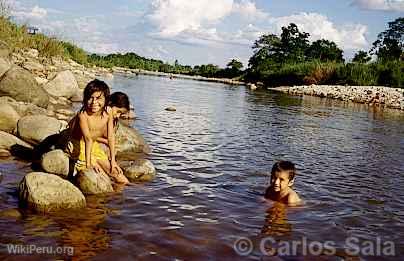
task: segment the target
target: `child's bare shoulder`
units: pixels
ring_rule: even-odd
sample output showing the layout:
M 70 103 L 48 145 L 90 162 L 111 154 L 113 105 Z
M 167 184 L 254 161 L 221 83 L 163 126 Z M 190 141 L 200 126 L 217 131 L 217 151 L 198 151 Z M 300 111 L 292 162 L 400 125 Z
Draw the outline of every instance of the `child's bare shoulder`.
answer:
M 288 196 L 288 204 L 290 205 L 294 205 L 301 204 L 302 202 L 301 197 L 300 199 L 299 195 L 293 190 L 292 189 Z

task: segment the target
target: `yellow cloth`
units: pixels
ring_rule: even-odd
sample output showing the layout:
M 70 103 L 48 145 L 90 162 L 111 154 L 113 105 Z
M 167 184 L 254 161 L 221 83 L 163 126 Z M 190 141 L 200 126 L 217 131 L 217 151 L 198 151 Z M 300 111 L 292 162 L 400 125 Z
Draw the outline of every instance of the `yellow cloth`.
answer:
M 68 147 L 68 151 L 70 155 L 70 157 L 74 160 L 76 160 L 75 164 L 75 168 L 78 172 L 85 169 L 86 167 L 85 147 L 85 143 L 83 139 L 79 141 L 74 139 L 69 142 Z M 94 141 L 93 141 L 92 145 L 91 156 L 92 163 L 91 166 L 95 164 L 97 160 L 108 160 L 108 157 L 106 153 L 102 148 L 98 142 Z

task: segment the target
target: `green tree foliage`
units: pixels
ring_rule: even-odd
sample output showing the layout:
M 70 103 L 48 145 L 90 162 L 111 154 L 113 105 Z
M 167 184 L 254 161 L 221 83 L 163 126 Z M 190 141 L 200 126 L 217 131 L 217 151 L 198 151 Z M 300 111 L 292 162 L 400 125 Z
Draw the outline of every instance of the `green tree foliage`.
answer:
M 318 60 L 322 62 L 328 62 L 332 61 L 337 62 L 344 62 L 343 55 L 343 51 L 339 48 L 337 47 L 336 43 L 326 40 L 322 39 L 320 40 L 315 41 L 307 48 L 306 55 L 308 60 Z
M 371 59 L 371 58 L 368 54 L 368 53 L 362 50 L 359 51 L 355 54 L 353 60 L 352 58 L 352 62 L 359 63 L 368 63 Z
M 300 32 L 296 24 L 292 23 L 287 27 L 282 27 L 281 40 L 281 47 L 280 45 L 281 54 L 280 54 L 285 62 L 303 62 L 307 59 L 305 53 L 309 46 L 309 39 L 308 41 L 309 34 L 304 32 Z
M 378 59 L 384 61 L 403 59 L 404 43 L 404 17 L 400 17 L 393 21 L 388 23 L 388 28 L 386 31 L 379 33 L 377 40 L 373 44 L 371 51 L 372 53 L 377 55 Z
M 235 59 L 232 59 L 227 65 L 227 67 L 235 71 L 240 71 L 242 69 L 243 65 L 241 62 Z

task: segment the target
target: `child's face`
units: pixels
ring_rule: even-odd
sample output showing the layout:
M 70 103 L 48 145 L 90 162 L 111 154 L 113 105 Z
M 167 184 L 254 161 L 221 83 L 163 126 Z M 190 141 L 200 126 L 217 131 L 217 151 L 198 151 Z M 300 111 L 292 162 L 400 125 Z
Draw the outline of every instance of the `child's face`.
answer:
M 95 113 L 102 111 L 105 105 L 105 97 L 103 92 L 99 91 L 98 91 L 96 92 L 95 92 L 91 95 L 89 100 L 87 102 L 87 108 L 90 112 Z
M 276 172 L 271 178 L 271 186 L 275 192 L 281 192 L 286 190 L 293 185 L 293 180 L 289 180 L 289 173 L 286 171 L 279 171 L 281 172 Z
M 125 114 L 129 111 L 125 108 L 122 108 L 113 106 L 112 109 L 113 118 L 116 119 L 121 118 L 119 117 L 123 114 Z

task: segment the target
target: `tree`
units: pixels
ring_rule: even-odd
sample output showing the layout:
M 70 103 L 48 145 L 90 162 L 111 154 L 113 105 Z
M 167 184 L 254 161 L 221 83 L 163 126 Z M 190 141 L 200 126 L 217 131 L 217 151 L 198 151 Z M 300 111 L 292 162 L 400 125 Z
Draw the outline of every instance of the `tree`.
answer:
M 359 51 L 355 54 L 353 60 L 352 58 L 352 62 L 361 63 L 366 63 L 370 61 L 371 59 L 371 58 L 368 54 L 367 52 L 361 50 Z
M 307 50 L 306 54 L 308 59 L 316 59 L 325 62 L 329 61 L 342 62 L 344 61 L 343 56 L 343 51 L 337 47 L 336 43 L 332 41 L 322 39 L 316 41 L 311 44 Z
M 309 39 L 308 41 L 309 34 L 304 32 L 300 32 L 296 24 L 292 23 L 287 27 L 282 27 L 281 40 L 281 50 L 283 53 L 283 60 L 289 62 L 302 62 L 306 59 L 305 54 L 309 46 Z
M 404 17 L 400 17 L 394 21 L 388 23 L 388 28 L 386 31 L 379 33 L 377 40 L 373 44 L 373 46 L 370 52 L 373 54 L 376 54 L 378 59 L 384 61 L 392 60 L 396 60 L 400 59 L 403 55 L 404 45 Z
M 253 56 L 249 59 L 249 66 L 253 69 L 259 67 L 259 65 L 263 62 L 268 59 L 275 60 L 276 62 L 280 62 L 280 57 L 276 57 L 279 55 L 281 47 L 281 42 L 279 37 L 273 34 L 268 34 L 266 35 L 262 35 L 259 39 L 255 41 L 253 47 L 251 48 L 255 51 L 254 52 Z
M 236 71 L 240 71 L 242 69 L 243 65 L 241 62 L 235 59 L 233 59 L 227 64 L 227 68 L 228 66 L 231 70 Z

